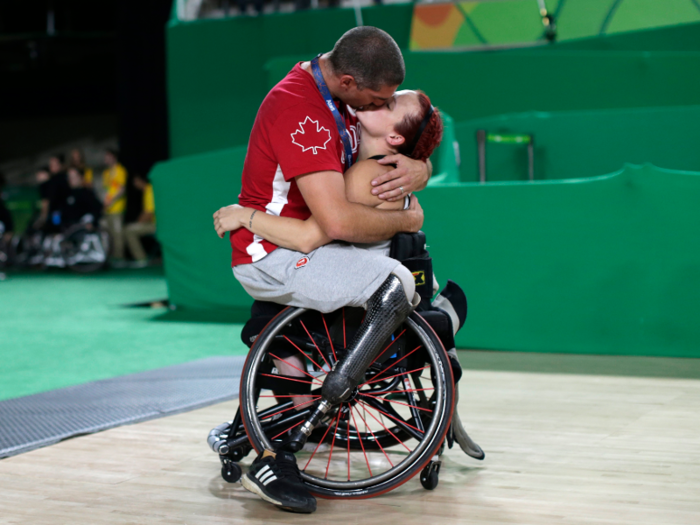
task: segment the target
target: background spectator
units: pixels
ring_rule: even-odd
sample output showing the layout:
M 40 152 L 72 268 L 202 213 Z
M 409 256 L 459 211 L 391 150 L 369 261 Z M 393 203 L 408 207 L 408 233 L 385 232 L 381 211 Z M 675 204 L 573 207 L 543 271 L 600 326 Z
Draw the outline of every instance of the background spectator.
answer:
M 85 175 L 78 169 L 72 166 L 67 172 L 70 191 L 62 213 L 63 228 L 68 228 L 73 225 L 82 222 L 86 224 L 91 229 L 96 228 L 102 215 L 102 204 L 97 197 L 92 189 L 85 187 Z
M 105 163 L 107 167 L 103 172 L 102 183 L 106 191 L 104 206 L 106 228 L 109 232 L 112 242 L 113 265 L 117 267 L 124 266 L 124 252 L 123 219 L 126 203 L 125 192 L 127 177 L 127 171 L 118 161 L 118 157 L 115 151 L 108 150 L 105 156 Z
M 154 197 L 152 185 L 144 177 L 137 175 L 133 181 L 134 186 L 143 192 L 143 206 L 142 211 L 137 221 L 126 226 L 125 231 L 125 237 L 134 260 L 133 266 L 138 268 L 147 266 L 148 263 L 147 256 L 143 248 L 141 241 L 142 236 L 154 234 L 156 230 Z
M 49 176 L 48 180 L 40 183 L 39 188 L 41 199 L 41 209 L 40 216 L 35 226 L 42 229 L 47 233 L 54 233 L 60 231 L 61 217 L 61 212 L 65 205 L 66 200 L 70 191 L 66 173 L 63 168 L 63 160 L 62 156 L 54 155 L 49 160 L 48 172 Z M 40 178 L 43 180 L 44 176 L 42 172 Z
M 68 164 L 67 168 L 74 167 L 81 171 L 83 180 L 86 187 L 91 187 L 94 181 L 93 170 L 92 168 L 86 165 L 83 151 L 79 148 L 75 148 L 70 151 Z

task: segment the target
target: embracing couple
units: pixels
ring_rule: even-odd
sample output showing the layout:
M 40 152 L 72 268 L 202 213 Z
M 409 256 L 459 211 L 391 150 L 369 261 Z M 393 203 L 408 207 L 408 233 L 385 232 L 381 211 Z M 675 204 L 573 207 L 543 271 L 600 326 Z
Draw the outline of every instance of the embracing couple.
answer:
M 425 188 L 432 168 L 428 159 L 442 137 L 442 120 L 426 95 L 417 91 L 395 91 L 405 77 L 405 66 L 399 47 L 387 33 L 374 27 L 358 27 L 345 33 L 330 52 L 295 66 L 286 77 L 271 90 L 260 107 L 250 137 L 238 205 L 225 207 L 214 213 L 214 225 L 220 237 L 231 230 L 233 274 L 248 293 L 258 300 L 331 312 L 347 305 L 367 308 L 366 318 L 348 349 L 347 358 L 337 364 L 324 383 L 322 402 L 300 431 L 309 432 L 329 407 L 343 401 L 358 384 L 381 344 L 403 322 L 419 301 L 412 272 L 389 255 L 389 240 L 399 232 L 418 232 L 423 223 L 423 212 L 412 192 Z M 293 445 L 279 451 L 262 451 L 242 480 L 244 487 L 283 509 L 299 512 L 314 512 L 317 503 L 303 483 L 296 465 Z M 305 366 L 300 355 L 296 366 L 290 361 L 275 363 L 282 373 L 292 376 Z

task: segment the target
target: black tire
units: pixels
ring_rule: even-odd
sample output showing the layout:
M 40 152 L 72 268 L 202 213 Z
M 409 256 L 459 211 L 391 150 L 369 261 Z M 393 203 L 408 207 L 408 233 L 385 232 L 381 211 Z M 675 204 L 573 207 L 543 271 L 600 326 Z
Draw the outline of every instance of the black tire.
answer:
M 221 473 L 222 477 L 226 482 L 231 483 L 235 483 L 239 481 L 242 475 L 242 471 L 239 465 L 229 460 L 223 460 L 222 463 Z
M 106 266 L 108 258 L 108 254 L 105 243 L 103 232 L 88 230 L 83 224 L 72 228 L 66 232 L 65 237 L 61 244 L 61 252 L 67 266 L 73 271 L 77 273 L 91 273 L 102 269 Z
M 326 415 L 327 421 L 312 433 L 308 452 L 316 445 L 308 461 L 299 452 L 297 456 L 302 476 L 313 494 L 327 498 L 358 499 L 376 496 L 394 489 L 420 472 L 433 458 L 442 444 L 450 424 L 454 401 L 454 386 L 449 358 L 438 337 L 421 316 L 414 312 L 390 339 L 387 348 L 367 372 L 364 382 L 349 401 L 331 409 Z M 248 356 L 241 379 L 240 396 L 241 418 L 251 444 L 257 452 L 275 447 L 287 432 L 304 421 L 320 396 L 322 379 L 332 365 L 336 348 L 341 357 L 346 345 L 339 343 L 321 313 L 289 306 L 277 315 L 258 336 Z M 307 371 L 297 370 L 313 379 L 306 381 L 277 374 L 273 359 L 287 360 L 280 354 L 286 343 L 306 355 Z M 292 395 L 279 390 L 281 382 L 290 385 L 290 392 L 299 396 L 294 383 L 309 383 L 311 400 L 301 404 L 311 404 L 295 413 Z M 343 460 L 330 469 L 333 455 L 337 451 L 347 457 L 347 480 Z M 323 461 L 318 465 L 324 443 L 328 448 L 328 459 L 323 479 Z M 270 391 L 270 381 L 276 381 L 276 391 Z M 337 320 L 340 314 L 334 313 L 327 316 Z M 317 454 L 317 463 L 307 471 Z M 356 463 L 356 471 L 351 472 L 351 463 Z M 346 333 L 343 316 L 343 340 Z M 350 335 L 355 327 L 348 326 Z
M 440 464 L 432 461 L 422 470 L 420 477 L 420 482 L 424 489 L 433 491 L 438 485 L 439 480 L 439 476 Z

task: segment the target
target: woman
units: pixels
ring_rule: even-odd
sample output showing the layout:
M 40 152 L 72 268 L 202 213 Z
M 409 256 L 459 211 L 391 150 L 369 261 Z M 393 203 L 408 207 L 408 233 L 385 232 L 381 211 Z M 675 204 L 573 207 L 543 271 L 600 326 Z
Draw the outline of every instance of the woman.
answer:
M 371 181 L 378 176 L 394 168 L 380 164 L 376 161 L 384 156 L 400 153 L 418 160 L 426 160 L 441 142 L 443 126 L 439 111 L 433 108 L 427 95 L 419 91 L 404 90 L 398 92 L 383 106 L 377 109 L 357 112 L 357 117 L 361 127 L 361 135 L 357 161 L 344 175 L 346 195 L 349 201 L 387 210 L 407 209 L 410 205 L 417 206 L 417 198 L 408 196 L 402 200 L 390 202 L 382 200 L 371 194 Z M 242 227 L 277 245 L 291 250 L 308 253 L 332 241 L 323 231 L 312 216 L 305 221 L 268 214 L 257 214 L 252 226 L 249 219 L 254 210 L 235 205 L 222 208 L 214 214 L 215 229 L 222 239 L 225 233 Z M 388 241 L 380 244 L 382 248 L 388 248 Z

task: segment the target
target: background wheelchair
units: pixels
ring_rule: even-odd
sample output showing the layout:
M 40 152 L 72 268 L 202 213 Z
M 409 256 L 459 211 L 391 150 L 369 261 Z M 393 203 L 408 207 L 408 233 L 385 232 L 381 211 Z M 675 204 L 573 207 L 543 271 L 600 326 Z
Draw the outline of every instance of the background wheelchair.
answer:
M 456 441 L 467 454 L 481 460 L 485 454 L 469 437 L 456 416 L 457 388 L 455 380 L 462 374 L 456 356 L 449 356 L 443 343 L 454 346 L 452 329 L 446 313 L 430 307 L 429 298 L 422 312 L 416 311 L 385 341 L 381 352 L 366 372 L 364 380 L 347 401 L 332 408 L 312 434 L 297 459 L 302 476 L 312 493 L 322 497 L 367 498 L 393 490 L 420 472 L 422 487 L 431 490 L 437 486 L 442 452 Z M 255 301 L 251 317 L 242 332 L 243 341 L 251 348 L 241 378 L 239 408 L 233 421 L 221 424 L 209 433 L 208 443 L 221 459 L 223 479 L 230 482 L 238 481 L 242 472 L 237 463 L 253 450 L 274 449 L 295 429 L 306 421 L 321 396 L 323 381 L 336 362 L 342 359 L 366 312 L 360 308 L 346 308 L 327 314 L 311 310 Z M 305 366 L 294 376 L 283 375 L 275 366 L 275 361 L 286 361 L 293 354 L 304 355 Z
M 98 271 L 106 266 L 108 259 L 110 242 L 108 233 L 100 228 L 91 227 L 92 221 L 91 215 L 87 218 L 69 227 L 62 232 L 47 234 L 40 229 L 30 227 L 23 235 L 14 237 L 12 244 L 12 251 L 14 264 L 22 267 L 49 267 L 66 268 L 79 273 L 88 273 Z

